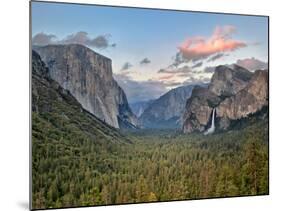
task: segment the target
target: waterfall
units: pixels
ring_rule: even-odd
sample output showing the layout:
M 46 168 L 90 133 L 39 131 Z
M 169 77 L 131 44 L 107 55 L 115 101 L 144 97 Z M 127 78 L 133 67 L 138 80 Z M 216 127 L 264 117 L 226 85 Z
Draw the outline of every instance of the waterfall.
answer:
M 204 132 L 204 135 L 212 134 L 215 130 L 215 107 L 212 112 L 212 118 L 211 127 L 209 129 Z

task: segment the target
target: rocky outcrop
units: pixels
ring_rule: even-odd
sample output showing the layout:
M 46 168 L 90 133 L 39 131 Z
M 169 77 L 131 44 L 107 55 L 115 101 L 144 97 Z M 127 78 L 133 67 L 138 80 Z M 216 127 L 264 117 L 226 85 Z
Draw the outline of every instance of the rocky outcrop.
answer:
M 219 118 L 220 128 L 225 129 L 229 126 L 229 122 L 232 120 L 236 120 L 241 118 L 246 117 L 250 114 L 252 114 L 260 110 L 265 106 L 268 106 L 268 75 L 267 71 L 257 70 L 245 88 L 240 91 L 235 95 L 224 100 L 220 104 L 217 108 L 217 118 Z
M 54 80 L 58 82 L 63 88 L 70 91 L 70 92 L 84 108 L 96 116 L 103 121 L 116 128 L 120 128 L 120 125 L 133 128 L 137 126 L 137 119 L 130 109 L 124 92 L 114 79 L 112 75 L 112 69 L 111 60 L 108 58 L 99 54 L 84 46 L 76 44 L 72 44 L 68 45 L 51 45 L 40 47 L 37 46 L 33 47 L 39 54 L 48 67 L 50 76 Z
M 218 66 L 215 70 L 214 74 L 208 87 L 206 88 L 194 88 L 192 95 L 187 102 L 185 112 L 183 116 L 183 132 L 186 133 L 197 131 L 201 132 L 206 130 L 210 125 L 212 110 L 216 108 L 216 128 L 223 129 L 227 129 L 232 121 L 238 120 L 256 112 L 262 109 L 263 107 L 268 105 L 268 72 L 259 70 L 254 73 L 236 65 L 231 66 Z
M 235 94 L 245 87 L 252 76 L 252 73 L 245 69 L 237 65 L 227 66 L 221 65 L 217 67 L 212 78 L 209 86 L 209 90 L 216 95 L 221 97 L 222 98 L 231 96 Z
M 177 128 L 181 126 L 181 115 L 183 112 L 185 107 L 186 101 L 190 96 L 192 92 L 194 85 L 186 86 L 176 88 L 171 90 L 159 98 L 155 100 L 147 107 L 139 118 L 141 126 L 145 128 Z

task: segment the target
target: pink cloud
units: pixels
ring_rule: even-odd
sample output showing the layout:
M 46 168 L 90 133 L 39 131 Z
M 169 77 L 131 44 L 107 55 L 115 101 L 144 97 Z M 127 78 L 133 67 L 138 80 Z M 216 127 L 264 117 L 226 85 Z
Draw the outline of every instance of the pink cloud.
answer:
M 240 48 L 246 47 L 247 45 L 245 42 L 237 40 L 232 39 L 231 37 L 234 32 L 235 34 L 236 28 L 233 26 L 228 25 L 230 26 L 222 26 L 224 27 L 217 26 L 214 30 L 213 35 L 212 33 L 211 37 L 207 38 L 200 36 L 193 37 L 187 38 L 185 42 L 182 43 L 179 47 L 179 49 L 183 57 L 188 61 L 194 61 L 206 58 L 212 55 L 219 53 L 228 52 L 236 50 Z

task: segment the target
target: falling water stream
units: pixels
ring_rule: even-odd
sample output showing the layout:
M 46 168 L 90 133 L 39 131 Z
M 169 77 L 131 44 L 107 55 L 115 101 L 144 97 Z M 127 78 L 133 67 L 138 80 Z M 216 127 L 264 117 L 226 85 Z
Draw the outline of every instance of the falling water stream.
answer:
M 211 127 L 204 132 L 204 135 L 212 134 L 215 130 L 215 107 L 212 112 L 212 118 Z

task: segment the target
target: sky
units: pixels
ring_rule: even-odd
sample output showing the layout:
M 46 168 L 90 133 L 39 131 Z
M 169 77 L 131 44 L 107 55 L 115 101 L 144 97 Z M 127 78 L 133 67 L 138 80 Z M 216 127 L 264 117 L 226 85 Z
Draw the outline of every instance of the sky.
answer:
M 256 16 L 248 16 L 210 13 L 149 9 L 129 8 L 102 6 L 40 2 L 32 2 L 32 45 L 39 45 L 80 43 L 111 59 L 114 77 L 125 92 L 130 103 L 149 100 L 157 98 L 169 90 L 180 86 L 198 83 L 208 83 L 216 66 L 223 64 L 238 64 L 252 71 L 267 68 L 268 56 L 268 17 Z

